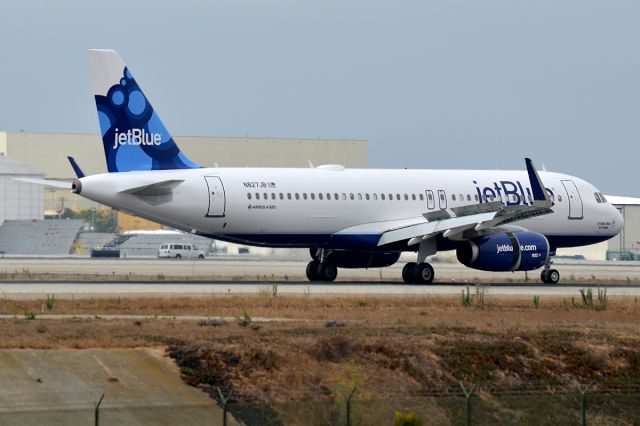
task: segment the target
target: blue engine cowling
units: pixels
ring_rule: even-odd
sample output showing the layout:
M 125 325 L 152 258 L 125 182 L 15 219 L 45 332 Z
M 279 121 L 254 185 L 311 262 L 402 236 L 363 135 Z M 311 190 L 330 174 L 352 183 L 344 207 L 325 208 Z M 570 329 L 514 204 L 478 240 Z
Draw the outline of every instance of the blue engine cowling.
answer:
M 539 233 L 527 231 L 514 232 L 494 234 L 477 238 L 463 242 L 457 247 L 457 258 L 464 265 L 475 269 L 487 271 L 526 271 L 538 269 L 544 265 L 548 258 L 550 249 L 548 240 L 545 236 Z

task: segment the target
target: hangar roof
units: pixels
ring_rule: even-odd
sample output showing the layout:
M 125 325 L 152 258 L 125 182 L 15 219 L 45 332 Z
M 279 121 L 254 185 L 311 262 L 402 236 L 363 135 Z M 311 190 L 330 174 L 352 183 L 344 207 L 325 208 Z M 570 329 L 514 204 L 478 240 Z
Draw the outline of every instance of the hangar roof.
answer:
M 20 175 L 18 176 L 31 175 L 44 176 L 44 172 L 41 171 L 29 164 L 25 162 L 5 156 L 6 155 L 0 155 L 0 175 Z

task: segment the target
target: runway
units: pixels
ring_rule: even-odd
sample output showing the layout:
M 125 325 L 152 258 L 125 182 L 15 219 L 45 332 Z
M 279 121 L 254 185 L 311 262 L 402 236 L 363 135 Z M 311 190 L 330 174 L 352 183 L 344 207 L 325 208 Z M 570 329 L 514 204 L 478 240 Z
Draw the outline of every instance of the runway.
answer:
M 0 298 L 25 299 L 40 299 L 51 293 L 59 297 L 79 298 L 108 297 L 191 297 L 259 294 L 297 295 L 302 296 L 343 295 L 347 296 L 368 295 L 458 295 L 468 285 L 472 287 L 480 282 L 487 294 L 499 296 L 578 296 L 580 288 L 601 288 L 606 286 L 609 296 L 640 296 L 640 262 L 560 263 L 554 265 L 562 274 L 561 282 L 557 285 L 546 285 L 539 282 L 539 272 L 484 272 L 467 268 L 457 263 L 433 263 L 436 273 L 436 283 L 429 285 L 406 285 L 399 282 L 403 261 L 387 268 L 361 269 L 340 269 L 336 283 L 309 283 L 305 276 L 306 260 L 272 260 L 268 258 L 237 257 L 233 258 L 214 258 L 200 261 L 144 259 L 34 258 L 0 258 Z
M 52 282 L 17 282 L 0 284 L 0 297 L 8 299 L 45 299 L 48 293 L 60 298 L 99 298 L 122 297 L 134 298 L 143 297 L 194 297 L 248 295 L 294 295 L 304 297 L 377 295 L 378 296 L 459 295 L 468 284 L 453 284 L 439 283 L 421 286 L 390 283 L 374 283 L 360 282 L 323 284 L 303 282 L 290 283 L 268 282 L 239 282 L 222 281 L 218 282 L 189 283 L 185 282 L 146 283 L 116 282 L 102 283 L 90 282 L 82 283 Z M 598 288 L 606 288 L 608 296 L 620 296 L 635 297 L 640 296 L 640 285 L 587 285 L 583 284 L 561 285 L 552 285 L 534 284 L 530 285 L 495 283 L 480 286 L 486 295 L 517 297 L 537 295 L 541 296 L 564 297 L 579 296 L 579 290 L 583 288 L 592 288 L 595 293 Z M 475 293 L 475 286 L 470 285 L 470 291 Z

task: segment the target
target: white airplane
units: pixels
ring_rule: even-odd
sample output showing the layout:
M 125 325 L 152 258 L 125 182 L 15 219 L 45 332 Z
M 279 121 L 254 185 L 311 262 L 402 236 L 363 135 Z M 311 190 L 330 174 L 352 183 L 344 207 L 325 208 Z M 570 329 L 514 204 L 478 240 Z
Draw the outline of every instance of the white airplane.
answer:
M 407 263 L 401 272 L 405 283 L 431 284 L 435 272 L 426 259 L 439 251 L 456 249 L 458 261 L 471 268 L 489 271 L 527 271 L 542 268 L 541 280 L 546 283 L 557 283 L 561 275 L 549 266 L 557 248 L 580 246 L 604 241 L 616 235 L 623 226 L 623 217 L 594 186 L 582 179 L 561 173 L 537 172 L 531 160 L 525 159 L 526 171 L 346 169 L 338 165 L 325 165 L 312 168 L 207 168 L 190 161 L 180 150 L 120 56 L 114 50 L 89 50 L 89 61 L 103 144 L 109 173 L 85 176 L 74 161 L 70 159 L 78 178 L 70 185 L 74 193 L 105 205 L 187 232 L 229 242 L 268 247 L 310 248 L 311 259 L 305 271 L 310 281 L 334 281 L 339 268 L 374 268 L 390 266 L 398 261 L 401 252 L 416 252 L 416 262 Z

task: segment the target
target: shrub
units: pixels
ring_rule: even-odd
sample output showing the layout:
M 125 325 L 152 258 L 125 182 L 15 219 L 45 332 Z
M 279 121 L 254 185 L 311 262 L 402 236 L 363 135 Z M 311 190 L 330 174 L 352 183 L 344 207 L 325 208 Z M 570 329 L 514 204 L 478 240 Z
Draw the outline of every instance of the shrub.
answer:
M 418 415 L 414 412 L 410 412 L 405 415 L 400 412 L 401 411 L 396 411 L 395 416 L 395 426 L 421 426 L 422 422 Z
M 55 295 L 53 294 L 47 294 L 47 297 L 45 301 L 45 306 L 48 311 L 52 311 L 54 307 L 55 303 Z

